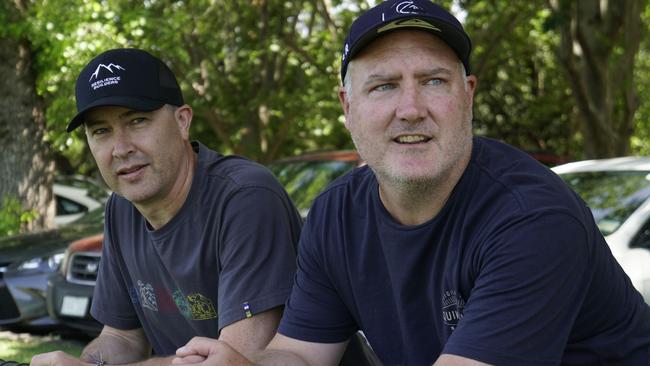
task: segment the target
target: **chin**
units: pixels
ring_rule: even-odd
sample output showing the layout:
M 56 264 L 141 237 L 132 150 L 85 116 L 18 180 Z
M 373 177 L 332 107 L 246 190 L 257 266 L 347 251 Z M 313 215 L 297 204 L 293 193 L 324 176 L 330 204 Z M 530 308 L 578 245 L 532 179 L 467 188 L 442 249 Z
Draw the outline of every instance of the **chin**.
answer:
M 126 190 L 128 191 L 116 191 L 116 193 L 124 198 L 129 201 L 135 204 L 145 202 L 151 198 L 152 196 L 150 193 L 146 192 L 133 192 Z

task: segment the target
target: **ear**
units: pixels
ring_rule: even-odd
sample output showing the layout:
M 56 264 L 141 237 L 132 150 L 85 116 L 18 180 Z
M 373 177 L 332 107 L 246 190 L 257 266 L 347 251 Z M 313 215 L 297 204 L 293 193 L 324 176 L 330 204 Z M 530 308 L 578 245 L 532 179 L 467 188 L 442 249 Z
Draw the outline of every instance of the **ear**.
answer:
M 349 129 L 348 124 L 349 117 L 348 119 L 350 105 L 346 90 L 343 86 L 339 87 L 338 95 L 339 99 L 345 118 L 345 125 L 347 129 Z
M 184 139 L 189 141 L 189 131 L 191 124 L 193 116 L 193 109 L 188 105 L 186 104 L 176 108 L 174 115 L 182 135 Z
M 468 75 L 466 79 L 467 79 L 466 84 L 466 93 L 471 106 L 473 103 L 473 97 L 477 84 L 477 77 L 474 75 Z

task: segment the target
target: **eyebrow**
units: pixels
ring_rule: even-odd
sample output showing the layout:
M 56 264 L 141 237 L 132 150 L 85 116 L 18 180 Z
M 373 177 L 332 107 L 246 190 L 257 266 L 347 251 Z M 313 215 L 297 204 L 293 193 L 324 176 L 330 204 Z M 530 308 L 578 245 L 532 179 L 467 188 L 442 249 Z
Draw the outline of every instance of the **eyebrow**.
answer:
M 374 83 L 378 81 L 384 82 L 400 80 L 403 78 L 400 74 L 389 74 L 375 73 L 369 75 L 364 82 L 364 86 Z M 450 75 L 453 73 L 447 68 L 439 67 L 437 68 L 429 69 L 416 72 L 415 75 L 416 78 L 428 77 L 440 75 Z
M 119 114 L 118 118 L 120 119 L 124 119 L 136 114 L 149 113 L 151 112 L 149 111 L 142 111 L 130 109 L 128 109 L 128 110 L 120 114 Z M 99 124 L 106 121 L 101 118 L 97 119 L 90 119 L 84 118 L 84 123 L 86 126 L 90 126 L 98 124 Z

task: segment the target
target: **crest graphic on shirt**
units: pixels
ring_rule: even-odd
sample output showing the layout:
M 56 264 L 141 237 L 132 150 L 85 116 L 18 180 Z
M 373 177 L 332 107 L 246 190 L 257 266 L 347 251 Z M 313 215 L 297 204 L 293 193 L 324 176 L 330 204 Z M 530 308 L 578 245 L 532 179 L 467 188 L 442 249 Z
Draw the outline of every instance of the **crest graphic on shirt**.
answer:
M 190 305 L 186 298 L 183 294 L 180 289 L 176 289 L 178 290 L 173 291 L 172 296 L 175 303 L 180 313 L 186 318 L 191 319 L 192 317 L 192 313 Z
M 212 302 L 206 297 L 199 293 L 187 295 L 187 299 L 191 310 L 192 315 L 192 319 L 197 320 L 205 320 L 217 318 L 217 312 L 216 312 Z
M 465 304 L 465 300 L 454 290 L 447 290 L 443 292 L 442 301 L 442 319 L 444 324 L 452 331 L 457 327 L 458 323 L 463 316 L 463 311 Z
M 158 306 L 154 289 L 152 285 L 148 283 L 144 283 L 138 279 L 137 283 L 139 287 L 140 296 L 140 300 L 141 306 L 150 310 L 158 312 Z

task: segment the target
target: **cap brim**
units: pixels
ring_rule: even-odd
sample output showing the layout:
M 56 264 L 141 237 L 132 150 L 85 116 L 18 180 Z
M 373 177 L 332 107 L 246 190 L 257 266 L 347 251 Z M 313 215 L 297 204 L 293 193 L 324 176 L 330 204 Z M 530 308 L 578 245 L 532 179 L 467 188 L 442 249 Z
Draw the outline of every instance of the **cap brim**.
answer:
M 88 105 L 74 116 L 69 123 L 66 129 L 67 132 L 71 132 L 84 123 L 84 114 L 91 109 L 103 106 L 119 106 L 141 111 L 150 111 L 155 110 L 163 106 L 166 103 L 158 100 L 152 100 L 140 97 L 111 96 L 99 99 Z

